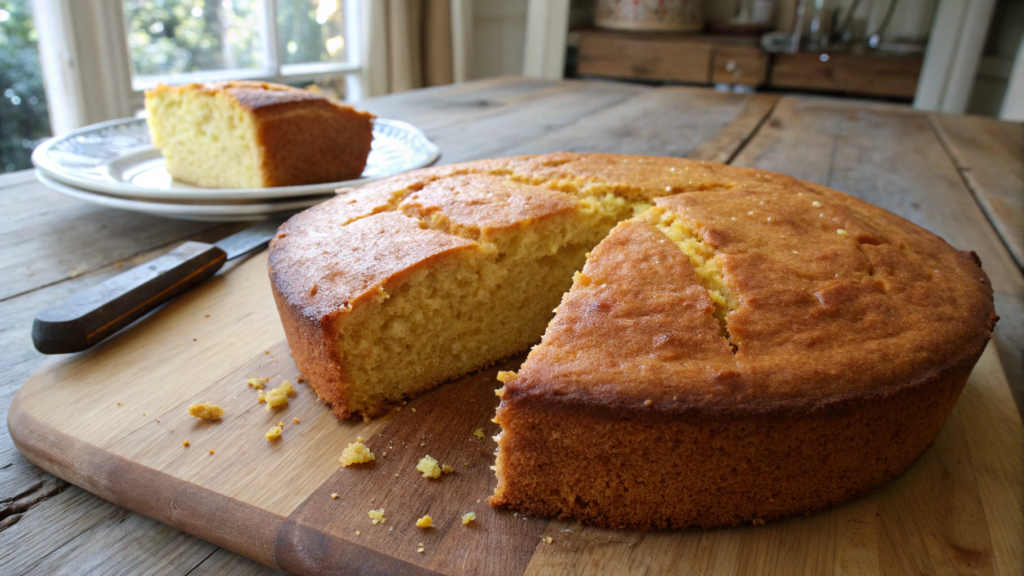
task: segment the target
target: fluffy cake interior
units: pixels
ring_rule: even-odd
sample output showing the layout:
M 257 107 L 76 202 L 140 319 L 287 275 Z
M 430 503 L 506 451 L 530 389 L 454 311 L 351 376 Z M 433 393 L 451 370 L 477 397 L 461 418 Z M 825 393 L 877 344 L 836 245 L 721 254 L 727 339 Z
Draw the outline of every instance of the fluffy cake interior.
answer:
M 374 413 L 376 406 L 416 394 L 449 379 L 477 369 L 524 350 L 539 341 L 562 296 L 572 284 L 573 272 L 582 268 L 586 255 L 617 223 L 650 205 L 609 194 L 581 197 L 577 207 L 568 216 L 533 222 L 510 233 L 491 233 L 477 229 L 459 229 L 443 217 L 421 219 L 422 226 L 470 237 L 483 247 L 480 251 L 417 271 L 392 292 L 381 291 L 374 305 L 355 310 L 337 333 L 337 353 L 343 359 L 350 386 L 349 402 L 353 412 Z
M 167 171 L 177 179 L 198 186 L 216 188 L 248 188 L 264 186 L 258 167 L 260 162 L 254 121 L 237 102 L 222 93 L 208 93 L 195 90 L 179 91 L 165 89 L 146 98 L 147 118 L 155 146 L 160 149 L 166 161 Z

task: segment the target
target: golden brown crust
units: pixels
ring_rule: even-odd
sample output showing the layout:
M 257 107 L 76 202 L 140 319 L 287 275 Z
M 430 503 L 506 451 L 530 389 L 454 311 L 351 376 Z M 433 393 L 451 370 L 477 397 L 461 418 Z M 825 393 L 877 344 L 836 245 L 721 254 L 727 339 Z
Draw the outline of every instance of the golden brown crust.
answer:
M 596 250 L 583 272 L 601 286 L 577 287 L 567 296 L 547 333 L 515 380 L 506 385 L 506 396 L 539 395 L 626 408 L 649 402 L 654 411 L 764 410 L 766 406 L 816 406 L 820 400 L 905 384 L 924 371 L 958 356 L 965 346 L 973 350 L 989 339 L 994 322 L 991 288 L 983 271 L 935 235 L 870 205 L 832 190 L 811 190 L 794 181 L 792 186 L 764 190 L 732 189 L 693 192 L 656 199 L 656 203 L 692 222 L 721 259 L 723 271 L 741 303 L 728 317 L 729 341 L 736 353 L 710 359 L 694 353 L 706 346 L 699 338 L 712 329 L 710 315 L 699 330 L 691 320 L 677 316 L 679 334 L 673 334 L 662 324 L 652 326 L 657 300 L 669 292 L 666 286 L 678 281 L 667 266 L 649 264 L 666 258 L 655 254 L 668 239 L 640 241 L 633 224 L 621 225 Z M 623 338 L 638 342 L 635 346 L 623 346 Z M 645 295 L 628 307 L 636 293 Z M 666 306 L 665 314 L 682 306 Z
M 504 430 L 498 460 L 499 484 L 489 502 L 540 516 L 571 517 L 604 527 L 666 528 L 731 526 L 750 521 L 758 523 L 794 514 L 812 513 L 871 492 L 906 469 L 934 439 L 943 426 L 984 346 L 964 353 L 941 368 L 928 371 L 909 385 L 870 396 L 834 400 L 821 410 L 792 412 L 767 408 L 760 413 L 717 413 L 712 419 L 693 414 L 657 417 L 632 410 L 618 412 L 538 401 L 503 404 L 497 417 Z

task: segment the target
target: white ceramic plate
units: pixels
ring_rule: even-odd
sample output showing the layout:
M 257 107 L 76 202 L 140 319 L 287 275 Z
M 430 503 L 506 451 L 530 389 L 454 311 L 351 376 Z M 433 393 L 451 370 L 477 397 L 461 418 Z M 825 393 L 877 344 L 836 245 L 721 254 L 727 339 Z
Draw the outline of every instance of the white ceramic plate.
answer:
M 374 123 L 374 137 L 372 149 L 361 179 L 303 186 L 245 189 L 221 189 L 201 188 L 174 181 L 166 171 L 163 157 L 151 142 L 147 125 L 144 118 L 128 118 L 93 125 L 47 141 L 35 149 L 32 156 L 33 164 L 49 179 L 85 191 L 120 197 L 152 201 L 182 200 L 200 202 L 280 199 L 330 193 L 338 188 L 358 186 L 370 181 L 430 165 L 440 156 L 440 149 L 414 126 L 401 121 L 377 118 Z
M 52 179 L 38 169 L 37 176 L 41 183 L 58 192 L 81 200 L 109 207 L 180 220 L 225 222 L 258 220 L 267 215 L 296 212 L 332 198 L 333 194 L 263 203 L 245 203 L 221 205 L 144 201 L 122 198 L 95 193 L 70 186 Z

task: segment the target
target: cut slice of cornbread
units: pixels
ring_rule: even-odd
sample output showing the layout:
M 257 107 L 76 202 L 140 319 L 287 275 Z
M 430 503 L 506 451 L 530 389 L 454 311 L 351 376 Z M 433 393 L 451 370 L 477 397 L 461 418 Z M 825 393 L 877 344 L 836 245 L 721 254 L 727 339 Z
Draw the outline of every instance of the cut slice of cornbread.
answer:
M 239 81 L 186 85 L 171 87 L 162 84 L 146 92 L 147 121 L 153 142 L 165 157 L 167 172 L 180 181 L 207 188 L 254 188 L 299 185 L 358 179 L 364 169 L 372 141 L 372 115 L 330 101 L 320 95 L 278 84 Z

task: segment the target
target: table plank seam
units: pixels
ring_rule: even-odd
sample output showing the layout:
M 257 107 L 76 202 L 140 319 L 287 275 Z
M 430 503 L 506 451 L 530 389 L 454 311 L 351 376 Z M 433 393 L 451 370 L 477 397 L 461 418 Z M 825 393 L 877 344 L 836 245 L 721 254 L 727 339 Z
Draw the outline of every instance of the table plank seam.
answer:
M 156 246 L 133 253 L 117 260 L 82 271 L 72 276 L 66 276 L 58 280 L 45 283 L 23 291 L 8 295 L 4 297 L 0 297 L 0 303 L 17 298 L 22 297 L 40 290 L 52 287 L 71 280 L 75 278 L 100 271 L 110 267 L 115 267 L 119 264 L 123 265 L 131 260 L 149 252 L 153 252 L 166 251 L 179 244 L 190 240 L 193 238 L 220 228 L 222 226 L 215 226 L 201 232 L 187 235 Z
M 217 551 L 221 550 L 221 547 L 217 546 L 219 547 L 215 547 L 213 551 L 199 562 L 184 574 L 184 576 L 189 576 L 203 564 L 213 556 Z
M 762 128 L 774 114 L 777 107 L 784 97 L 779 97 L 773 102 L 768 110 L 762 117 L 750 133 L 742 140 L 740 144 L 729 156 L 723 163 L 732 165 L 732 163 L 753 139 L 758 135 Z
M 995 220 L 978 193 L 967 176 L 965 168 L 960 162 L 952 150 L 950 144 L 944 136 L 942 130 L 938 129 L 931 114 L 925 114 L 926 121 L 955 168 L 958 176 L 966 189 L 985 217 L 992 228 L 997 231 L 996 235 L 1017 266 L 1024 272 L 1024 262 L 1018 260 L 1012 246 L 1008 244 L 1002 233 L 998 233 L 1001 224 Z

